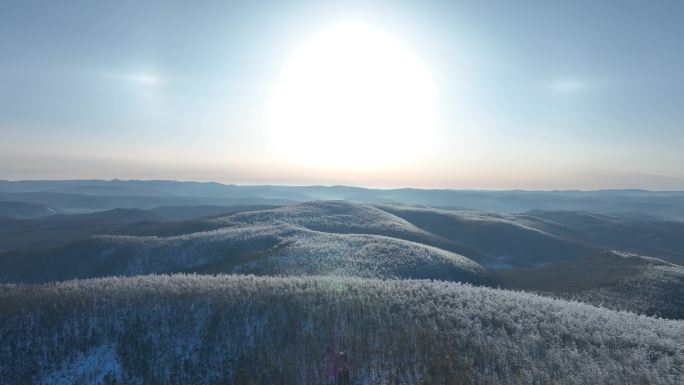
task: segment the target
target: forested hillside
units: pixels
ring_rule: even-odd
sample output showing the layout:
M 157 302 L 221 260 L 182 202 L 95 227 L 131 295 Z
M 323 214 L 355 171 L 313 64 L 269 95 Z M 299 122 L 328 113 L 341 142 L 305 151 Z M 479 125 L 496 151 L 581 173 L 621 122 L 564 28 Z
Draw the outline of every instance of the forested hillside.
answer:
M 681 384 L 684 379 L 684 322 L 661 320 L 523 293 L 475 287 L 447 282 L 366 280 L 355 278 L 284 278 L 241 276 L 175 276 L 100 279 L 40 285 L 0 285 L 0 384 L 204 384 L 420 384 Z
M 684 267 L 664 261 L 660 259 L 619 252 L 611 251 L 562 263 L 532 268 L 496 270 L 494 280 L 506 288 L 535 291 L 539 293 L 577 300 L 610 308 L 673 319 L 684 319 Z
M 41 282 L 66 279 L 139 274 L 185 272 L 232 272 L 277 275 L 335 275 L 374 278 L 425 278 L 484 283 L 486 279 L 483 267 L 468 258 L 451 250 L 460 248 L 457 244 L 424 231 L 397 217 L 373 207 L 342 202 L 312 202 L 268 210 L 249 211 L 206 220 L 194 225 L 198 228 L 210 227 L 216 230 L 192 232 L 173 236 L 138 236 L 104 235 L 94 236 L 58 247 L 35 250 L 22 250 L 0 254 L 0 282 Z M 448 247 L 443 249 L 433 245 Z
M 513 215 L 400 205 L 366 205 L 340 201 L 315 201 L 273 208 L 235 206 L 236 212 L 218 216 L 176 221 L 163 220 L 153 212 L 136 209 L 121 209 L 83 215 L 60 215 L 25 221 L 7 220 L 0 231 L 0 248 L 21 245 L 25 247 L 0 253 L 0 282 L 44 282 L 82 278 L 167 273 L 232 273 L 283 276 L 320 275 L 389 279 L 437 279 L 517 289 L 585 301 L 610 308 L 676 319 L 683 319 L 684 275 L 682 266 L 649 257 L 624 258 L 625 252 L 604 253 L 606 245 L 616 245 L 627 251 L 646 249 L 676 262 L 683 253 L 678 223 L 585 212 L 534 212 Z M 641 235 L 639 239 L 622 242 L 618 234 L 631 232 Z
M 514 215 L 485 212 L 442 210 L 434 208 L 399 205 L 379 205 L 376 207 L 401 218 L 421 229 L 472 249 L 489 258 L 488 260 L 483 259 L 483 263 L 496 267 L 531 266 L 567 260 L 595 252 L 598 248 L 580 239 L 573 239 L 560 229 L 564 226 L 530 216 Z
M 633 252 L 644 255 L 655 256 L 680 265 L 684 265 L 684 222 L 666 221 L 638 214 L 611 215 L 594 212 L 580 211 L 547 211 L 535 210 L 518 217 L 533 218 L 546 224 L 549 232 L 563 234 L 567 237 L 581 240 L 603 249 L 614 249 Z

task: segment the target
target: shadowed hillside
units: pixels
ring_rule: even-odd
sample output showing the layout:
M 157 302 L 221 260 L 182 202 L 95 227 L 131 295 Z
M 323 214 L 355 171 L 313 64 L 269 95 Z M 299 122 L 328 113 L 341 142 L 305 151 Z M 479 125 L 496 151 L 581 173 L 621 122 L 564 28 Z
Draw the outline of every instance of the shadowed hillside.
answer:
M 11 219 L 28 219 L 44 217 L 56 214 L 57 212 L 53 209 L 43 204 L 37 203 L 6 201 L 0 201 L 0 218 Z
M 377 207 L 402 218 L 422 229 L 473 249 L 493 259 L 493 267 L 534 265 L 554 262 L 586 255 L 596 250 L 590 245 L 546 231 L 548 226 L 535 218 L 528 218 L 512 215 L 466 211 L 452 211 L 410 206 L 399 206 L 381 205 Z
M 547 231 L 554 233 L 562 234 L 567 237 L 578 239 L 604 249 L 610 249 L 623 250 L 658 257 L 684 266 L 684 222 L 665 221 L 626 214 L 620 215 L 613 215 L 583 211 L 547 211 L 535 210 L 518 217 L 528 217 L 544 221 L 547 225 Z
M 223 215 L 248 210 L 257 210 L 272 207 L 270 206 L 166 206 L 148 210 L 136 209 L 116 209 L 85 214 L 61 214 L 27 220 L 5 220 L 0 230 L 0 250 L 25 249 L 32 249 L 63 245 L 67 243 L 82 240 L 96 234 L 138 235 L 151 235 L 164 236 L 179 235 L 216 229 L 221 226 L 199 218 L 205 216 Z
M 606 252 L 599 254 L 553 265 L 535 268 L 500 270 L 495 272 L 497 282 L 507 288 L 530 290 L 545 294 L 572 299 L 616 309 L 674 319 L 684 319 L 684 267 L 667 262 L 659 259 L 617 252 Z
M 159 221 L 161 217 L 151 212 L 138 209 L 115 209 L 108 211 L 76 215 L 66 215 L 62 214 L 29 220 L 21 220 L 7 221 L 0 229 L 0 250 L 7 250 L 23 248 L 39 248 L 49 246 L 54 246 L 81 239 L 85 237 L 103 232 L 116 232 L 129 226 Z

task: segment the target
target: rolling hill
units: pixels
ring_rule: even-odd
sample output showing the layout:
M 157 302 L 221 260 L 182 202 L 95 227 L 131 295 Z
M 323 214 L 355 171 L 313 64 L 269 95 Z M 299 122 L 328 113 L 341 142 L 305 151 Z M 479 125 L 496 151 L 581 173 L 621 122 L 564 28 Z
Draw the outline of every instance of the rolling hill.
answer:
M 177 205 L 175 206 L 165 206 L 155 207 L 149 210 L 154 213 L 169 221 L 190 220 L 205 217 L 227 215 L 235 212 L 246 211 L 252 211 L 276 207 L 273 205 L 232 205 L 228 206 L 212 205 L 197 205 L 181 206 Z
M 534 210 L 518 217 L 530 217 L 547 224 L 546 228 L 548 232 L 559 234 L 568 238 L 577 239 L 603 249 L 610 249 L 621 250 L 658 257 L 684 266 L 684 222 L 676 222 L 626 214 L 618 215 L 613 215 L 587 211 L 548 211 Z
M 59 245 L 67 242 L 79 240 L 100 232 L 114 232 L 133 224 L 155 222 L 160 220 L 159 216 L 151 212 L 138 209 L 115 209 L 107 211 L 88 214 L 70 215 L 61 214 L 28 220 L 17 220 L 5 222 L 0 229 L 0 250 L 7 250 L 25 248 L 40 248 Z
M 543 294 L 586 302 L 614 309 L 623 310 L 673 319 L 684 319 L 684 267 L 667 262 L 660 259 L 619 252 L 606 252 L 557 264 L 533 268 L 499 270 L 495 271 L 496 281 L 505 288 L 534 291 Z
M 134 384 L 153 383 L 176 384 L 290 384 L 501 384 L 680 384 L 684 379 L 684 322 L 662 320 L 518 292 L 475 287 L 455 283 L 327 277 L 275 277 L 178 275 L 86 280 L 43 285 L 0 285 L 0 363 L 0 384 Z
M 458 280 L 480 283 L 487 281 L 485 271 L 478 263 L 460 254 L 433 246 L 429 242 L 457 248 L 458 245 L 428 233 L 395 216 L 373 207 L 345 202 L 312 202 L 280 208 L 237 213 L 190 224 L 214 226 L 214 230 L 193 232 L 171 236 L 98 235 L 59 247 L 8 252 L 0 255 L 0 279 L 4 281 L 43 281 L 118 275 L 183 272 L 247 272 L 257 274 L 296 275 L 338 275 L 374 278 L 424 278 Z
M 128 208 L 151 209 L 162 206 L 221 206 L 244 205 L 263 205 L 272 206 L 293 203 L 293 201 L 282 199 L 267 199 L 249 196 L 227 197 L 205 197 L 166 195 L 161 196 L 116 194 L 111 195 L 71 193 L 48 191 L 26 192 L 0 192 L 0 201 L 12 201 L 43 204 L 65 213 L 88 213 L 98 211 L 104 211 L 119 208 Z
M 0 243 L 7 251 L 0 253 L 0 282 L 40 282 L 119 275 L 124 276 L 157 273 L 233 273 L 280 276 L 321 275 L 389 279 L 433 279 L 457 281 L 531 291 L 547 295 L 580 300 L 607 307 L 670 318 L 683 318 L 681 267 L 660 259 L 616 256 L 625 254 L 601 253 L 611 245 L 618 244 L 625 250 L 645 249 L 664 252 L 674 260 L 680 251 L 677 223 L 584 212 L 550 212 L 538 211 L 522 214 L 503 214 L 467 211 L 456 211 L 404 205 L 367 205 L 341 201 L 313 201 L 299 204 L 245 211 L 239 206 L 231 214 L 170 222 L 152 211 L 124 209 L 81 215 L 59 215 L 28 221 L 7 221 L 0 228 Z M 641 242 L 623 242 L 616 236 L 624 228 L 642 235 Z
M 378 208 L 404 219 L 419 228 L 465 246 L 491 258 L 494 262 L 491 267 L 524 266 L 546 264 L 587 255 L 598 250 L 590 244 L 567 237 L 562 234 L 548 232 L 548 224 L 535 218 L 513 215 L 482 212 L 441 210 L 433 208 L 398 205 L 379 205 Z
M 9 201 L 0 201 L 0 218 L 11 219 L 30 219 L 44 217 L 56 214 L 57 211 L 43 204 L 36 203 Z
M 84 240 L 93 235 L 101 234 L 120 235 L 144 235 L 171 236 L 216 229 L 221 226 L 207 221 L 203 217 L 229 214 L 246 210 L 256 210 L 268 208 L 273 206 L 164 206 L 148 210 L 136 209 L 116 209 L 83 214 L 59 214 L 28 220 L 12 220 L 6 219 L 0 229 L 0 251 L 18 249 L 31 249 L 60 246 L 66 243 Z

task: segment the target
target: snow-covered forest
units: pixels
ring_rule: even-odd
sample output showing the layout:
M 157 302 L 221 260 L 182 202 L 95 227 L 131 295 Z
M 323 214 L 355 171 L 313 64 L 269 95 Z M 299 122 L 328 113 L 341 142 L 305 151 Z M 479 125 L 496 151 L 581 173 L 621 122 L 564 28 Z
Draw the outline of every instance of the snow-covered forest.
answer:
M 53 246 L 18 249 L 0 254 L 0 365 L 0 384 L 450 384 L 678 384 L 684 382 L 684 269 L 675 262 L 683 258 L 676 232 L 664 222 L 645 222 L 618 216 L 577 213 L 537 212 L 517 215 L 440 209 L 401 205 L 371 205 L 337 201 L 318 201 L 280 207 L 242 211 L 188 221 L 156 222 L 153 212 L 124 210 L 43 220 L 40 225 L 52 230 L 35 235 L 51 241 L 62 226 L 95 224 L 104 230 Z M 616 236 L 631 227 L 648 236 L 633 244 Z M 18 221 L 16 233 L 22 234 L 30 223 Z M 648 249 L 660 258 L 635 254 Z M 605 251 L 616 244 L 629 251 Z
M 85 280 L 39 285 L 4 285 L 0 287 L 0 384 L 75 384 L 79 383 L 172 384 L 391 384 L 680 384 L 684 379 L 684 322 L 664 320 L 527 294 L 446 282 L 396 280 L 387 281 L 331 277 L 276 277 L 175 275 Z

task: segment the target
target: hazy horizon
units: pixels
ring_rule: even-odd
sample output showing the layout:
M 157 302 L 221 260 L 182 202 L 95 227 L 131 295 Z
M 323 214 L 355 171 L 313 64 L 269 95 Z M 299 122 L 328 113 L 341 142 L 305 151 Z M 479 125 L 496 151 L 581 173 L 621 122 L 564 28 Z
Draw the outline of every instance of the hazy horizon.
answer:
M 485 2 L 343 2 L 279 1 L 248 4 L 237 2 L 124 1 L 112 3 L 73 1 L 62 3 L 29 0 L 3 2 L 0 13 L 0 179 L 160 179 L 214 181 L 238 184 L 345 185 L 381 188 L 517 189 L 536 190 L 567 189 L 589 190 L 612 189 L 684 190 L 684 38 L 684 2 L 672 1 Z
M 411 186 L 384 186 L 341 184 L 330 183 L 326 184 L 320 183 L 316 184 L 296 183 L 239 183 L 206 179 L 207 180 L 179 179 L 163 179 L 91 178 L 56 179 L 46 178 L 39 178 L 35 179 L 0 179 L 0 182 L 70 182 L 74 181 L 95 182 L 163 182 L 194 183 L 209 184 L 214 183 L 227 186 L 248 187 L 291 187 L 295 188 L 320 187 L 333 188 L 338 187 L 374 190 L 399 190 L 404 189 L 427 190 L 475 191 L 491 192 L 508 191 L 541 192 L 570 192 L 574 191 L 581 192 L 614 191 L 629 191 L 638 190 L 642 191 L 663 193 L 672 192 L 679 193 L 684 192 L 684 190 L 668 189 L 649 189 L 636 187 L 583 189 L 579 188 L 541 188 L 537 189 L 531 188 L 501 188 L 453 187 L 455 188 L 434 186 L 435 187 L 425 186 L 421 187 Z

